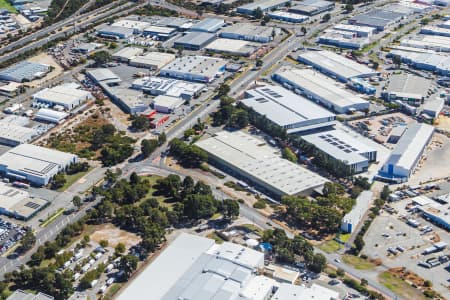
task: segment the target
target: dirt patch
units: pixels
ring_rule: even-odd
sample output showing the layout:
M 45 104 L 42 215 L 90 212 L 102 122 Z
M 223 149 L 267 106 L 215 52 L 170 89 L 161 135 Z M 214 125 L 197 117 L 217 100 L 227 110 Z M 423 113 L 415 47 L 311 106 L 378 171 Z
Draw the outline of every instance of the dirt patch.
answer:
M 112 224 L 102 224 L 97 227 L 95 231 L 91 234 L 90 239 L 99 242 L 102 240 L 108 240 L 109 246 L 114 247 L 119 243 L 123 243 L 126 247 L 128 249 L 133 246 L 137 244 L 141 241 L 141 238 L 134 234 L 120 229 Z
M 32 81 L 28 85 L 32 87 L 38 87 L 44 84 L 45 84 L 45 82 L 55 78 L 60 75 L 63 71 L 62 67 L 49 55 L 45 53 L 41 53 L 37 55 L 28 59 L 28 61 L 38 63 L 49 65 L 54 69 L 44 77 L 44 78 Z

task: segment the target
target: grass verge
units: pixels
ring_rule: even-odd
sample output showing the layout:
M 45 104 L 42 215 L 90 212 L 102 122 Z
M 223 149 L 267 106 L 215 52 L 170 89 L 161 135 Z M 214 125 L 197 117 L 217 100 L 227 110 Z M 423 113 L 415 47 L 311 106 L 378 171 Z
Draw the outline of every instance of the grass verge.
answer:
M 214 232 L 211 233 L 206 236 L 211 239 L 216 240 L 214 241 L 218 244 L 221 244 L 225 241 Z
M 344 246 L 342 245 L 341 245 L 337 242 L 334 240 L 330 240 L 318 245 L 318 248 L 327 253 L 332 253 L 336 252 Z
M 426 299 L 424 295 L 418 290 L 414 288 L 401 279 L 396 277 L 388 271 L 384 271 L 386 272 L 381 273 L 378 277 L 379 282 L 387 288 L 396 294 L 405 299 L 415 299 L 419 300 Z
M 6 9 L 12 13 L 17 13 L 17 10 L 6 0 L 0 0 L 0 9 Z
M 57 190 L 60 192 L 64 191 L 71 186 L 77 181 L 84 176 L 94 169 L 91 166 L 87 171 L 83 172 L 75 173 L 77 174 L 67 175 L 67 174 L 65 175 L 66 183 L 60 188 Z
M 343 255 L 342 258 L 343 262 L 354 267 L 355 269 L 362 270 L 369 270 L 374 268 L 376 266 L 371 262 L 369 261 L 364 259 L 357 256 L 349 255 Z
M 61 208 L 49 216 L 40 224 L 41 227 L 45 227 L 49 225 L 51 223 L 62 214 L 65 210 L 65 208 Z
M 113 299 L 113 297 L 120 289 L 122 285 L 123 284 L 117 283 L 113 283 L 110 287 L 106 292 L 103 298 L 101 299 L 105 300 L 109 300 Z

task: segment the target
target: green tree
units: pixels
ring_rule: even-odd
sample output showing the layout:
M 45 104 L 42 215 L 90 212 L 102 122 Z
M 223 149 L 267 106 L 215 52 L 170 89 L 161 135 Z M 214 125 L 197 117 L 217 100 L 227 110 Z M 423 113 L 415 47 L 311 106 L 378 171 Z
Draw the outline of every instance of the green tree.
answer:
M 72 200 L 73 205 L 77 208 L 78 211 L 81 208 L 82 204 L 81 198 L 77 195 L 75 195 Z
M 27 230 L 21 241 L 20 245 L 17 249 L 17 252 L 21 254 L 22 254 L 33 248 L 36 243 L 36 238 L 32 231 L 31 230 Z
M 104 248 L 108 247 L 109 243 L 108 240 L 100 240 L 99 245 Z
M 264 15 L 264 14 L 261 8 L 259 7 L 257 7 L 253 12 L 253 16 L 257 19 L 262 19 Z
M 234 218 L 239 216 L 239 205 L 237 201 L 229 199 L 225 199 L 222 203 L 222 214 L 223 214 L 225 218 L 230 218 L 228 219 Z
M 123 243 L 119 242 L 116 246 L 115 249 L 115 253 L 118 255 L 123 255 L 121 254 L 125 253 L 126 249 L 125 245 Z
M 315 253 L 317 254 L 314 254 L 311 264 L 309 265 L 309 269 L 314 272 L 316 273 L 320 273 L 325 269 L 327 262 L 326 258 L 323 254 L 319 253 Z
M 67 182 L 64 174 L 63 173 L 59 173 L 54 176 L 52 181 L 51 184 L 51 189 L 56 190 L 63 187 L 66 183 Z
M 391 190 L 390 190 L 388 185 L 384 185 L 383 189 L 380 195 L 381 199 L 386 200 L 384 201 L 388 200 L 390 193 L 391 195 Z
M 138 259 L 136 256 L 132 255 L 126 255 L 122 257 L 119 264 L 119 268 L 124 271 L 124 275 L 125 279 L 129 279 L 133 272 L 137 269 L 138 263 Z
M 262 67 L 264 62 L 262 61 L 264 60 L 258 59 L 256 61 L 256 67 Z
M 348 3 L 345 5 L 345 9 L 347 13 L 352 12 L 354 10 L 354 6 L 350 3 Z
M 148 157 L 155 151 L 158 146 L 158 141 L 155 139 L 150 140 L 146 139 L 143 139 L 141 143 L 141 149 L 142 155 L 146 158 Z
M 112 57 L 110 53 L 106 51 L 103 50 L 101 51 L 96 52 L 89 57 L 92 59 L 93 59 L 96 65 L 99 66 L 109 62 L 112 60 Z
M 326 14 L 322 17 L 322 21 L 325 22 L 326 22 L 330 21 L 331 17 L 332 16 L 328 13 Z
M 164 144 L 167 140 L 167 138 L 165 132 L 161 132 L 158 137 L 158 145 L 160 146 Z
M 224 83 L 222 83 L 219 87 L 217 91 L 217 97 L 220 97 L 218 98 L 225 96 L 229 93 L 231 88 L 230 87 L 228 84 Z
M 144 131 L 149 129 L 150 128 L 150 124 L 149 120 L 146 116 L 142 115 L 137 115 L 132 117 L 132 121 L 131 125 L 134 130 L 139 131 Z
M 293 152 L 292 151 L 289 147 L 284 147 L 282 151 L 282 157 L 294 163 L 297 163 L 298 159 L 297 155 Z

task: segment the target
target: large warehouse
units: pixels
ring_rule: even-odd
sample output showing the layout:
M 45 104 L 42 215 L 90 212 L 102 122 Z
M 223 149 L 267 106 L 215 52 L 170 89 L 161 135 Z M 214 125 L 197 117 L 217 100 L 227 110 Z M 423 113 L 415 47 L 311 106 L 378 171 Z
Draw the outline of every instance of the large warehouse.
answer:
M 335 6 L 334 2 L 321 0 L 304 0 L 293 6 L 289 8 L 289 12 L 305 15 L 311 16 L 319 14 L 324 12 L 327 11 L 333 10 Z
M 322 152 L 332 159 L 340 161 L 347 165 L 353 173 L 359 173 L 367 171 L 370 162 L 376 161 L 377 155 L 377 151 L 341 129 L 337 128 L 332 130 L 322 131 L 302 135 L 302 139 L 313 145 Z
M 9 122 L 8 119 L 2 119 L 0 122 L 0 144 L 11 146 L 16 146 L 20 144 L 27 143 L 34 139 L 38 134 L 37 130 L 32 128 L 26 127 L 20 124 L 16 124 L 15 122 Z
M 398 142 L 395 149 L 392 152 L 389 158 L 379 172 L 379 177 L 382 179 L 394 182 L 406 182 L 413 173 L 424 151 L 431 140 L 434 130 L 433 126 L 425 124 L 411 124 L 407 129 Z
M 230 132 L 226 131 L 222 131 L 215 134 L 213 137 L 199 141 L 195 144 L 207 152 L 211 161 L 235 176 L 239 177 L 253 185 L 258 189 L 271 196 L 278 199 L 285 195 L 310 194 L 315 191 L 321 192 L 326 179 L 296 164 L 282 158 L 278 155 L 274 154 L 274 149 L 264 144 L 264 142 L 253 137 L 241 131 Z
M 227 61 L 223 59 L 204 56 L 184 56 L 178 58 L 174 61 L 164 67 L 160 71 L 160 75 L 185 80 L 203 82 L 208 83 L 214 81 L 215 78 L 224 73 Z
M 349 20 L 349 24 L 356 25 L 373 27 L 377 29 L 377 31 L 382 31 L 396 23 L 400 22 L 406 14 L 401 12 L 396 12 L 384 9 L 373 9 L 368 12 L 354 16 Z
M 268 26 L 264 26 L 256 25 L 248 23 L 236 23 L 221 30 L 219 34 L 220 37 L 224 38 L 242 40 L 251 41 L 255 42 L 266 43 L 270 42 L 273 38 L 272 36 L 273 28 Z
M 205 18 L 190 28 L 191 31 L 196 31 L 213 33 L 217 31 L 225 25 L 225 23 L 223 19 L 217 18 Z
M 51 109 L 42 108 L 38 110 L 38 112 L 34 115 L 34 119 L 40 121 L 48 122 L 58 124 L 62 123 L 69 115 L 68 113 L 62 111 L 58 111 Z
M 236 10 L 239 14 L 253 15 L 255 11 L 258 7 L 263 12 L 268 12 L 273 10 L 277 8 L 284 7 L 287 5 L 285 4 L 292 2 L 289 0 L 261 0 L 243 5 L 238 7 Z
M 157 96 L 160 95 L 164 95 L 176 97 L 179 97 L 185 100 L 189 100 L 199 95 L 206 86 L 201 83 L 196 83 L 178 80 L 176 79 L 160 77 L 144 77 L 135 80 L 132 84 L 132 88 L 143 91 L 148 94 Z
M 133 58 L 131 58 L 129 63 L 131 66 L 150 69 L 151 70 L 157 70 L 161 68 L 174 60 L 175 60 L 176 56 L 174 54 L 168 53 L 154 52 L 150 52 L 142 56 L 137 56 Z
M 193 50 L 199 50 L 203 48 L 210 43 L 216 39 L 216 35 L 212 33 L 204 32 L 190 32 L 176 40 L 174 44 L 174 47 L 180 47 L 184 49 Z
M 384 89 L 381 93 L 381 97 L 385 100 L 389 101 L 400 100 L 410 105 L 417 106 L 421 105 L 424 101 L 431 93 L 431 80 L 411 74 L 392 74 L 387 81 L 387 83 Z
M 12 81 L 20 83 L 33 81 L 35 79 L 41 78 L 51 71 L 50 66 L 43 64 L 26 61 L 23 61 L 18 63 L 4 69 L 0 70 L 0 80 L 8 81 Z
M 450 56 L 437 53 L 428 53 L 412 52 L 400 50 L 394 50 L 390 52 L 391 56 L 400 56 L 403 62 L 417 69 L 435 72 L 441 75 L 448 76 L 450 75 Z
M 262 87 L 246 91 L 245 95 L 245 99 L 240 102 L 246 106 L 251 108 L 259 114 L 265 116 L 274 123 L 286 129 L 288 133 L 293 133 L 315 129 L 317 128 L 333 126 L 335 123 L 336 116 L 325 109 L 305 98 L 279 86 L 271 86 L 267 85 Z
M 4 174 L 5 176 L 21 180 L 25 180 L 35 185 L 47 185 L 51 179 L 59 172 L 64 170 L 68 166 L 78 161 L 78 157 L 76 155 L 42 147 L 37 146 L 30 144 L 21 144 L 0 156 L 0 172 Z
M 426 35 L 413 38 L 406 38 L 400 41 L 401 46 L 432 50 L 439 52 L 450 52 L 450 37 L 445 36 L 429 35 Z
M 255 52 L 259 49 L 261 45 L 254 43 L 242 40 L 219 38 L 212 42 L 207 46 L 206 45 L 205 50 L 218 53 L 225 53 L 233 55 L 245 56 L 249 56 Z
M 343 56 L 330 51 L 322 50 L 324 51 L 309 51 L 302 53 L 298 56 L 298 61 L 311 66 L 323 73 L 340 81 L 347 82 L 354 77 L 365 78 L 378 75 L 380 73 L 362 64 L 360 64 Z
M 171 113 L 174 111 L 184 103 L 184 100 L 178 97 L 174 97 L 165 95 L 159 95 L 153 99 L 153 107 L 157 112 L 164 113 Z
M 29 193 L 25 190 L 12 187 L 0 181 L 0 214 L 10 216 L 19 219 L 24 220 L 28 220 L 32 217 L 39 211 L 49 204 L 47 201 L 42 199 L 31 197 Z
M 78 106 L 89 100 L 94 98 L 90 92 L 80 89 L 79 85 L 75 83 L 67 83 L 61 85 L 50 88 L 47 88 L 38 92 L 33 95 L 33 101 L 36 103 L 48 104 L 52 107 L 56 106 L 60 106 L 66 110 L 72 110 Z
M 119 300 L 140 299 L 143 294 L 151 294 L 151 300 L 196 299 L 218 299 L 227 300 L 240 299 L 240 295 L 250 295 L 242 299 L 265 300 L 269 299 L 275 282 L 272 278 L 255 275 L 264 269 L 264 253 L 236 244 L 228 242 L 217 244 L 211 239 L 185 233 L 181 233 L 152 263 L 148 265 L 138 277 L 130 283 L 117 298 Z
M 362 98 L 347 91 L 341 87 L 333 80 L 311 69 L 301 69 L 288 67 L 281 69 L 274 74 L 273 78 L 285 86 L 293 89 L 296 93 L 305 95 L 307 97 L 338 113 L 349 113 L 358 110 L 362 111 L 368 109 L 369 109 L 369 102 L 362 99 Z
M 115 60 L 128 63 L 129 61 L 139 55 L 143 54 L 144 50 L 143 48 L 135 47 L 125 47 L 113 54 L 112 57 Z

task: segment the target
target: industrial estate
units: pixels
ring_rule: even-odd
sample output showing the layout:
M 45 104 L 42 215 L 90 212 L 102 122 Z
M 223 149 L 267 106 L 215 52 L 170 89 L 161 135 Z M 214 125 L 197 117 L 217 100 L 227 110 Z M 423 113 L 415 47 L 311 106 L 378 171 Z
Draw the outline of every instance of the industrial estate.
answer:
M 340 0 L 0 0 L 0 300 L 88 300 L 98 299 L 141 300 L 227 300 L 450 299 L 450 0 Z

